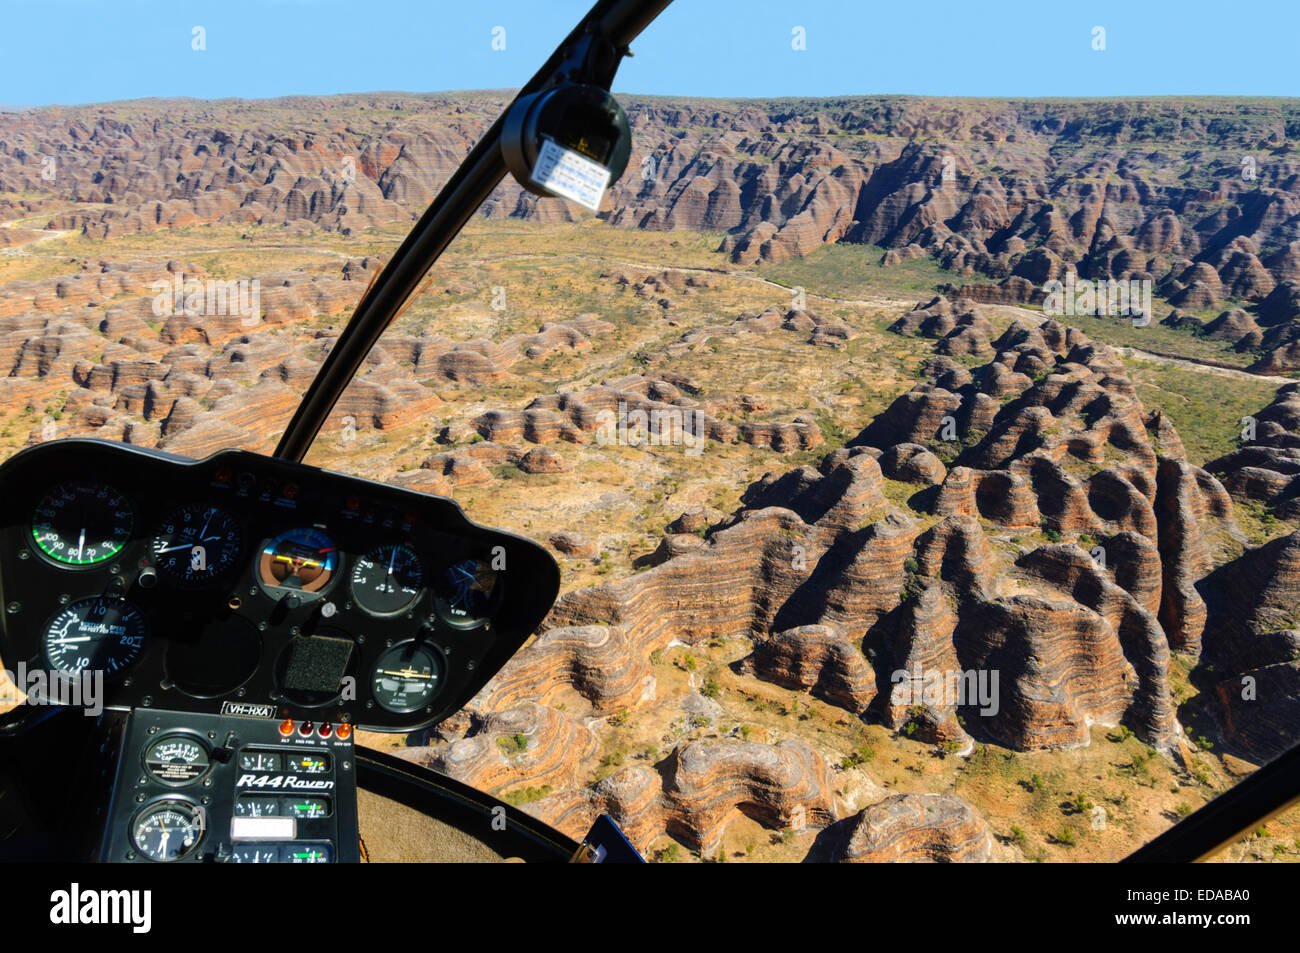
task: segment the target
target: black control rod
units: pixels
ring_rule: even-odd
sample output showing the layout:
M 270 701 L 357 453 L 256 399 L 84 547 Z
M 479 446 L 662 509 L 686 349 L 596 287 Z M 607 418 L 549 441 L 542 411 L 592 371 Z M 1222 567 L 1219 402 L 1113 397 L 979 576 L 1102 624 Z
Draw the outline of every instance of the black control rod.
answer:
M 505 113 L 498 117 L 446 183 L 366 293 L 305 394 L 276 449 L 275 457 L 301 462 L 339 398 L 361 366 L 372 347 L 414 293 L 433 264 L 507 172 L 500 145 Z M 516 100 L 565 79 L 602 85 L 608 90 L 616 69 L 629 44 L 670 4 L 672 0 L 599 0 L 517 95 Z

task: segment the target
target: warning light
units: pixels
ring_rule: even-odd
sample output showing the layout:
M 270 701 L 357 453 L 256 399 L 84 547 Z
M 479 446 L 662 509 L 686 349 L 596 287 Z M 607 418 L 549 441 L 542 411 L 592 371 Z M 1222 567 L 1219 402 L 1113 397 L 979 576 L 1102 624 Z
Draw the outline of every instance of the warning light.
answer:
M 293 734 L 295 727 L 295 722 L 291 719 L 286 719 L 279 725 L 279 731 L 282 736 L 289 736 Z
M 335 733 L 337 738 L 340 740 L 345 740 L 350 737 L 352 730 L 352 726 L 348 723 L 341 723 L 337 728 Z
M 299 491 L 298 484 L 286 484 L 283 490 L 283 496 L 287 499 L 293 500 L 297 498 Z
M 360 506 L 360 500 L 356 497 L 349 497 L 346 502 L 346 508 L 350 511 L 357 511 Z
M 232 475 L 230 468 L 226 467 L 222 467 L 215 472 L 214 479 L 215 482 L 223 484 L 227 484 L 231 481 Z

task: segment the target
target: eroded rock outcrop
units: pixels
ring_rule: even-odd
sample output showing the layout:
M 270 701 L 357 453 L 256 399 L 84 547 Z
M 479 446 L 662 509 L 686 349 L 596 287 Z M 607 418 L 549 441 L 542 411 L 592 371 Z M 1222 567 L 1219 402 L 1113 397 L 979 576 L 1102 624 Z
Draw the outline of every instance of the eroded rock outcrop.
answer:
M 881 863 L 929 861 L 946 863 L 985 862 L 991 860 L 993 840 L 985 822 L 967 802 L 953 795 L 927 794 L 902 794 L 885 799 L 836 824 L 824 833 L 831 859 L 838 862 Z

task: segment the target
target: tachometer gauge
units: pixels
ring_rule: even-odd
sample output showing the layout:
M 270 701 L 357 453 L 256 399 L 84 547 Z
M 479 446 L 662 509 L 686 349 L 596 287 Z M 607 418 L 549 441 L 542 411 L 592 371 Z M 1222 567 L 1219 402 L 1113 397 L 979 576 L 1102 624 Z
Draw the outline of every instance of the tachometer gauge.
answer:
M 218 507 L 207 505 L 188 505 L 175 510 L 164 519 L 153 539 L 152 550 L 158 570 L 173 581 L 185 585 L 201 585 L 217 579 L 230 571 L 236 565 L 242 546 L 242 533 L 235 518 Z
M 400 714 L 409 713 L 427 706 L 438 693 L 444 669 L 441 653 L 431 646 L 411 641 L 393 646 L 381 655 L 373 671 L 372 690 L 375 702 L 387 711 Z
M 182 734 L 171 734 L 153 741 L 146 749 L 144 756 L 144 765 L 149 774 L 162 783 L 175 786 L 185 785 L 198 780 L 206 774 L 210 766 L 210 760 L 207 748 L 195 738 Z
M 84 671 L 101 671 L 108 675 L 119 673 L 137 661 L 142 654 L 147 631 L 145 619 L 141 612 L 126 600 L 107 597 L 92 597 L 73 602 L 54 616 L 46 626 L 43 641 L 44 650 L 51 667 L 64 674 L 74 675 Z
M 468 559 L 451 565 L 439 579 L 435 591 L 435 603 L 439 616 L 448 624 L 458 628 L 472 628 L 484 622 L 499 605 L 502 593 L 502 576 L 486 562 L 478 559 Z
M 423 584 L 423 566 L 417 554 L 410 546 L 403 544 L 392 544 L 379 547 L 357 561 L 352 571 L 351 584 L 354 600 L 362 609 L 376 616 L 392 616 L 406 611 L 420 596 Z
M 34 511 L 31 526 L 32 540 L 41 553 L 54 562 L 68 567 L 82 567 L 95 565 L 116 556 L 128 542 L 134 521 L 133 509 L 119 493 L 106 485 L 89 481 L 75 481 L 58 485 L 43 498 Z
M 132 826 L 131 833 L 133 844 L 148 859 L 160 862 L 176 861 L 190 854 L 199 844 L 203 836 L 205 827 L 203 813 L 197 805 L 178 799 L 165 799 L 144 808 L 137 816 Z
M 312 528 L 301 528 L 284 532 L 267 542 L 261 553 L 259 561 L 259 578 L 265 590 L 279 597 L 297 592 L 316 597 L 329 586 L 339 565 L 339 552 L 333 540 L 323 532 Z

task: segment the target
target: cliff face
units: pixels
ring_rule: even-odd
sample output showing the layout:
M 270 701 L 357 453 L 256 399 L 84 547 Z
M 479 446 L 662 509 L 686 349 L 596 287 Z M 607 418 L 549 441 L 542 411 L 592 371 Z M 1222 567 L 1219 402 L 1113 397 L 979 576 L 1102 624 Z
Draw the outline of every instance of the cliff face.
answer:
M 991 859 L 993 840 L 982 818 L 968 803 L 953 795 L 914 794 L 893 796 L 863 810 L 826 830 L 818 845 L 828 851 L 831 861 L 858 863 L 937 862 L 951 863 L 985 862 Z
M 1184 754 L 1184 724 L 1256 762 L 1275 755 L 1300 733 L 1297 541 L 1294 533 L 1248 548 L 1237 521 L 1300 517 L 1300 385 L 1289 385 L 1243 424 L 1241 447 L 1202 468 L 1192 465 L 1169 418 L 1147 409 L 1117 353 L 1060 322 L 1001 324 L 982 301 L 1028 301 L 1062 275 L 1151 277 L 1180 304 L 1168 321 L 1300 367 L 1290 336 L 1300 299 L 1286 107 L 1184 107 L 1175 137 L 1162 104 L 962 104 L 848 100 L 814 104 L 631 105 L 639 152 L 602 214 L 621 227 L 714 229 L 737 262 L 779 261 L 837 241 L 877 242 L 890 266 L 932 254 L 968 286 L 900 313 L 891 330 L 931 352 L 918 382 L 842 446 L 827 453 L 809 401 L 756 422 L 764 398 L 717 391 L 677 359 L 779 340 L 830 361 L 855 353 L 864 324 L 839 312 L 767 307 L 679 324 L 679 303 L 724 279 L 655 263 L 600 275 L 659 320 L 632 373 L 606 358 L 627 329 L 594 313 L 453 338 L 422 331 L 386 335 L 329 420 L 331 434 L 390 430 L 436 418 L 393 483 L 436 494 L 491 482 L 509 467 L 556 483 L 612 416 L 688 449 L 685 428 L 713 453 L 771 451 L 774 470 L 749 485 L 732 513 L 695 504 L 630 561 L 639 573 L 564 595 L 538 635 L 460 714 L 403 755 L 522 803 L 572 834 L 608 811 L 642 848 L 668 833 L 689 848 L 712 854 L 731 824 L 818 831 L 817 845 L 841 860 L 986 860 L 989 833 L 975 809 L 953 797 L 897 796 L 858 770 L 822 740 L 731 731 L 703 673 L 667 671 L 662 655 L 720 643 L 754 706 L 811 694 L 836 711 L 838 738 L 861 728 L 933 745 L 935 755 L 962 755 L 979 742 L 1027 752 L 1088 745 L 1093 725 L 1124 725 L 1163 753 Z M 228 445 L 268 450 L 321 362 L 380 261 L 360 256 L 293 273 L 264 269 L 256 318 L 153 310 L 153 284 L 211 277 L 195 262 L 71 260 L 63 273 L 0 287 L 0 401 L 31 410 L 60 406 L 57 435 L 93 434 L 197 456 Z M 60 177 L 38 185 L 79 203 L 51 224 L 111 236 L 195 222 L 281 222 L 349 230 L 417 213 L 487 121 L 496 100 L 365 97 L 355 125 L 327 127 L 300 100 L 272 106 L 182 106 L 177 123 L 148 120 L 149 103 L 0 116 L 0 185 L 27 188 L 45 142 L 56 144 Z M 540 219 L 569 212 L 503 185 L 483 214 Z M 587 361 L 571 388 L 536 389 L 549 357 Z M 604 542 L 563 533 L 552 544 L 572 556 L 599 561 Z M 630 716 L 647 726 L 648 751 L 610 742 Z M 1227 159 L 1261 154 L 1258 180 L 1240 182 Z M 1179 668 L 1190 671 L 1202 711 L 1178 705 Z M 1158 169 L 1193 152 L 1193 176 L 1171 183 Z M 40 199 L 0 202 L 0 218 L 32 211 Z M 458 386 L 493 390 L 481 403 L 456 400 Z M 1231 295 L 1236 301 L 1208 322 L 1194 315 Z
M 635 137 L 629 171 L 611 189 L 601 214 L 613 224 L 644 229 L 691 229 L 726 233 L 722 246 L 737 263 L 782 262 L 839 241 L 883 246 L 885 265 L 930 255 L 951 271 L 962 295 L 984 302 L 1041 302 L 1045 284 L 1072 271 L 1087 279 L 1150 279 L 1176 308 L 1166 323 L 1204 324 L 1188 311 L 1222 310 L 1203 330 L 1259 355 L 1259 366 L 1276 372 L 1300 368 L 1300 165 L 1293 144 L 1300 108 L 1294 101 L 1230 103 L 1212 100 L 1080 101 L 951 101 L 898 97 L 672 103 L 657 99 L 623 97 Z M 310 223 L 345 231 L 416 218 L 507 100 L 497 93 L 467 93 L 454 96 L 366 95 L 234 103 L 151 101 L 76 108 L 54 107 L 0 116 L 0 191 L 51 193 L 84 206 L 52 215 L 50 226 L 105 237 L 198 223 Z M 572 221 L 574 207 L 534 196 L 507 182 L 484 204 L 482 215 Z M 981 355 L 987 345 L 977 327 L 962 332 L 946 346 Z M 20 212 L 40 207 L 17 200 L 0 208 Z M 1254 317 L 1232 306 L 1240 301 L 1259 307 Z
M 1171 683 L 1172 650 L 1213 685 L 1205 697 L 1225 748 L 1260 760 L 1289 745 L 1299 727 L 1300 640 L 1295 628 L 1297 536 L 1243 550 L 1231 493 L 1250 490 L 1229 459 L 1213 467 L 1223 479 L 1189 463 L 1170 421 L 1146 410 L 1116 354 L 1077 331 L 1049 321 L 1037 327 L 1016 323 L 990 343 L 989 362 L 971 367 L 938 353 L 926 366 L 926 380 L 899 398 L 844 449 L 753 483 L 732 515 L 685 513 L 638 575 L 562 596 L 536 643 L 519 653 L 469 707 L 479 720 L 528 698 L 551 699 L 573 690 L 598 713 L 656 709 L 655 676 L 643 660 L 670 647 L 744 635 L 754 646 L 735 666 L 736 673 L 817 696 L 847 713 L 959 753 L 980 740 L 1024 751 L 1086 745 L 1092 724 L 1126 725 L 1150 744 L 1182 759 L 1188 753 Z M 791 747 L 739 743 L 733 739 L 677 747 L 660 763 L 630 766 L 585 790 L 571 788 L 536 802 L 538 814 L 576 826 L 599 810 L 613 811 L 649 842 L 665 830 L 697 850 L 712 851 L 728 818 L 743 814 L 769 827 L 784 828 L 796 806 L 824 830 L 816 849 L 846 860 L 988 859 L 989 837 L 980 816 L 960 800 L 911 796 L 889 798 L 852 815 L 837 798 L 822 799 L 821 761 Z M 977 304 L 939 299 L 910 312 L 895 328 L 942 342 L 953 328 L 982 326 Z M 1289 386 L 1260 418 L 1288 421 Z M 915 492 L 904 507 L 884 490 L 908 481 Z M 1285 446 L 1288 432 L 1275 422 L 1264 438 Z M 1238 699 L 1243 683 L 1265 693 Z

